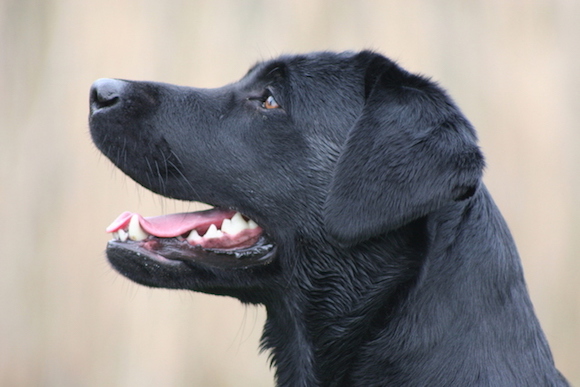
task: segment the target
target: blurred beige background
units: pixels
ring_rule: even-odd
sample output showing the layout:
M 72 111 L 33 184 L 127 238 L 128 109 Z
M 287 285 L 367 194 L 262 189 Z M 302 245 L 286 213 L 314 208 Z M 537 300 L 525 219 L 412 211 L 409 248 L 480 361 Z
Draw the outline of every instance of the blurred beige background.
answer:
M 488 163 L 485 180 L 512 229 L 522 257 L 532 298 L 560 368 L 573 383 L 580 385 L 580 133 L 580 2 L 575 0 L 371 1 L 308 0 L 163 0 L 0 0 L 0 386 L 272 386 L 273 380 L 266 355 L 257 352 L 265 312 L 259 307 L 243 307 L 236 300 L 181 291 L 155 290 L 135 285 L 111 270 L 102 253 L 108 238 L 103 229 L 122 211 L 131 210 L 150 215 L 194 209 L 193 205 L 163 200 L 139 187 L 111 165 L 91 144 L 87 124 L 89 87 L 94 79 L 106 77 L 153 80 L 212 88 L 237 79 L 256 61 L 283 53 L 373 48 L 399 61 L 407 69 L 429 75 L 446 87 L 478 129 Z

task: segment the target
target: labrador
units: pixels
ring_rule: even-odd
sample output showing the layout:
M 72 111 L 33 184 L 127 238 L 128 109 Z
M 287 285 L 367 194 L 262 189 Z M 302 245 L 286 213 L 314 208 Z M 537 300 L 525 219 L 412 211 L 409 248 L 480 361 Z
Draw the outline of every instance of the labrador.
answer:
M 379 53 L 364 51 L 339 53 L 324 52 L 280 57 L 254 65 L 240 81 L 215 89 L 200 89 L 159 83 L 109 79 L 96 80 L 90 92 L 90 132 L 97 147 L 123 172 L 151 191 L 170 198 L 201 202 L 214 206 L 210 210 L 150 217 L 128 212 L 121 214 L 107 229 L 113 236 L 107 247 L 107 258 L 116 270 L 133 281 L 152 287 L 174 288 L 235 297 L 245 303 L 266 305 L 267 317 L 261 345 L 270 351 L 278 386 L 567 386 L 557 369 L 527 293 L 519 257 L 508 228 L 481 180 L 484 163 L 473 127 L 446 93 L 430 79 L 408 72 Z

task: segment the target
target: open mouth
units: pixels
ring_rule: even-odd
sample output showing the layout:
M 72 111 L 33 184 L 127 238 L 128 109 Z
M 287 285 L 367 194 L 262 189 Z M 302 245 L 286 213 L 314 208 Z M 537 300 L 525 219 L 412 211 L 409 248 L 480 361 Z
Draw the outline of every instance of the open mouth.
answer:
M 117 249 L 122 248 L 139 254 L 143 254 L 158 261 L 190 261 L 220 267 L 234 268 L 269 263 L 275 250 L 274 245 L 269 241 L 264 232 L 254 221 L 235 211 L 216 208 L 210 210 L 153 217 L 143 217 L 137 213 L 124 212 L 105 230 L 113 235 L 113 240 L 109 242 L 109 248 Z

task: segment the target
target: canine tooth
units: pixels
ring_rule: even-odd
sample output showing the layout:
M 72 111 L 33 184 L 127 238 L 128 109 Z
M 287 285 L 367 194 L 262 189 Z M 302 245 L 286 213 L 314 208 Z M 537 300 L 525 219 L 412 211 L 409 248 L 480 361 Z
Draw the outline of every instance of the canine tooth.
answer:
M 223 233 L 220 229 L 219 231 L 215 225 L 216 224 L 212 224 L 208 229 L 204 236 L 204 238 L 219 238 L 223 237 Z
M 248 222 L 248 228 L 253 229 L 257 228 L 259 227 L 257 223 L 256 223 L 252 220 L 250 219 Z
M 118 231 L 119 239 L 120 241 L 125 242 L 128 238 L 128 234 L 126 230 L 121 229 Z
M 128 229 L 128 235 L 131 240 L 137 241 L 141 241 L 145 239 L 149 236 L 141 227 L 140 225 L 138 216 L 135 213 L 131 218 Z
M 119 240 L 120 238 L 119 233 L 117 232 L 113 232 L 112 235 L 115 240 Z
M 186 239 L 189 241 L 193 241 L 194 242 L 200 239 L 202 239 L 201 238 L 197 231 L 195 230 L 196 229 L 192 230 Z
M 242 215 L 238 212 L 236 212 L 236 214 L 232 217 L 231 221 L 233 226 L 238 230 L 238 232 L 244 229 L 248 228 L 248 222 L 246 222 Z
M 247 222 L 243 218 L 241 214 L 238 212 L 230 219 L 225 219 L 222 225 L 221 230 L 226 233 L 232 235 L 236 234 L 250 227 Z

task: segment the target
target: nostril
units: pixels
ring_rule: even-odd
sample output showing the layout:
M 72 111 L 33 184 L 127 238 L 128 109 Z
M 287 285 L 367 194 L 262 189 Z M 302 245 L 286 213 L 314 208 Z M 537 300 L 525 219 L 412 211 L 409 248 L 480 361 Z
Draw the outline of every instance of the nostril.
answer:
M 123 81 L 115 79 L 99 79 L 92 84 L 90 98 L 91 106 L 93 110 L 105 108 L 112 106 L 119 102 L 121 97 L 122 91 L 126 83 Z
M 95 90 L 95 95 L 94 99 L 95 103 L 101 107 L 106 107 L 110 106 L 114 104 L 118 101 L 119 97 L 118 95 L 114 94 L 105 94 L 101 93 L 100 94 L 98 90 Z

